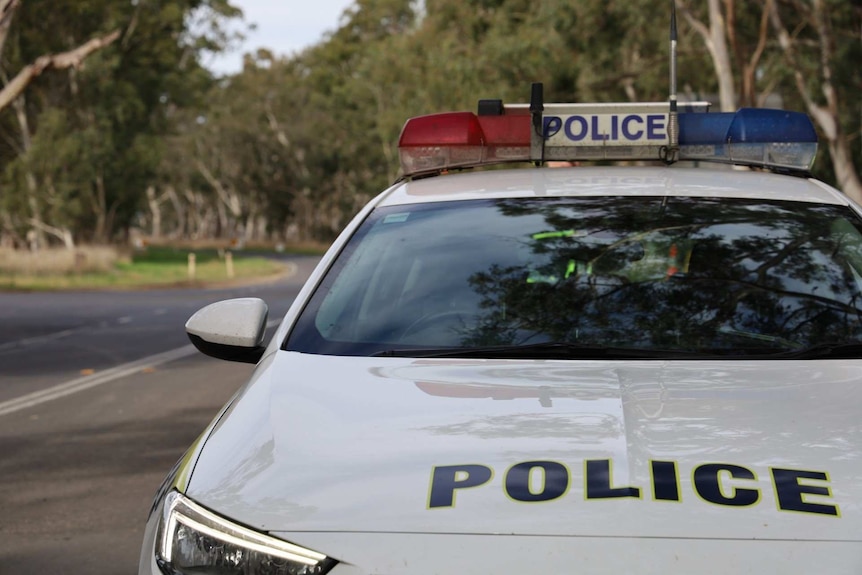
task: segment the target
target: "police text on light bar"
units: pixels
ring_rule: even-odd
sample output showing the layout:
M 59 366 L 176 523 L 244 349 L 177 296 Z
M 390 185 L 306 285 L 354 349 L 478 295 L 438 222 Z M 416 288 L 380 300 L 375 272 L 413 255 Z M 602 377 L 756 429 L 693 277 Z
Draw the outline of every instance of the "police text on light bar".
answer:
M 412 118 L 404 125 L 399 142 L 399 150 L 404 176 L 411 176 L 505 162 L 584 161 L 596 160 L 643 161 L 668 161 L 669 133 L 669 113 L 665 103 L 572 104 L 546 104 L 541 113 L 541 134 L 533 129 L 530 111 L 526 104 L 504 105 L 497 101 L 485 101 L 480 104 L 480 114 L 465 112 L 444 113 Z M 781 110 L 744 108 L 732 113 L 708 113 L 708 103 L 680 104 L 679 123 L 679 151 L 671 160 L 693 160 L 729 163 L 802 173 L 810 171 L 817 148 L 817 139 L 813 125 L 806 114 Z M 536 138 L 542 157 L 536 157 Z

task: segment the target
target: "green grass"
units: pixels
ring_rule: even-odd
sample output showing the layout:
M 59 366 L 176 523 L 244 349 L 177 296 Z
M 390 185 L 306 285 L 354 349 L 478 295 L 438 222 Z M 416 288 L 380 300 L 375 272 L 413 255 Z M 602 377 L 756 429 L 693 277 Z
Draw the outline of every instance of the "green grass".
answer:
M 275 277 L 286 270 L 285 264 L 259 255 L 246 257 L 242 254 L 233 254 L 234 278 L 228 277 L 225 252 L 212 249 L 194 250 L 195 260 L 195 270 L 194 279 L 189 276 L 189 250 L 160 247 L 148 247 L 144 251 L 134 254 L 131 259 L 118 261 L 110 271 L 98 272 L 35 274 L 26 274 L 0 270 L 0 290 L 36 290 L 43 291 L 73 289 L 142 289 L 160 287 L 201 287 Z

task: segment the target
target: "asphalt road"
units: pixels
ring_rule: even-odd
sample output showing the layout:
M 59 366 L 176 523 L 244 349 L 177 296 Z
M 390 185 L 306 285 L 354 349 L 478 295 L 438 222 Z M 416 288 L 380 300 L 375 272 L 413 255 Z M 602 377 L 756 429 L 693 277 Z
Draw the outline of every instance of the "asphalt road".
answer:
M 316 258 L 298 258 L 294 274 L 273 283 L 216 290 L 69 293 L 59 294 L 0 294 L 0 575 L 35 574 L 136 574 L 143 528 L 155 491 L 168 470 L 249 375 L 254 366 L 219 361 L 191 351 L 182 326 L 190 315 L 205 304 L 232 297 L 260 296 L 270 305 L 270 319 L 280 319 L 316 263 Z

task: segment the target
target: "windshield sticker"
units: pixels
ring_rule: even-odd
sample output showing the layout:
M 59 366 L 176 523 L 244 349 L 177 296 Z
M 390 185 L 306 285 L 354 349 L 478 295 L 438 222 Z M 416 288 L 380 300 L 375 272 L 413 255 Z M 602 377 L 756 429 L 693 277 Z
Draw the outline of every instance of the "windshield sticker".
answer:
M 650 486 L 616 484 L 613 478 L 613 462 L 610 458 L 583 461 L 583 478 L 575 477 L 567 465 L 556 461 L 536 460 L 517 463 L 509 467 L 503 475 L 501 484 L 504 495 L 513 502 L 524 503 L 550 502 L 564 498 L 573 484 L 581 483 L 585 501 L 621 498 L 644 499 L 643 492 L 652 493 L 651 500 L 661 502 L 683 502 L 679 466 L 675 461 L 650 460 Z M 765 488 L 754 471 L 744 466 L 726 463 L 702 463 L 690 469 L 691 487 L 697 499 L 705 503 L 728 507 L 750 507 L 762 502 Z M 841 517 L 839 506 L 833 502 L 829 476 L 827 472 L 781 468 L 769 468 L 772 494 L 778 511 Z M 429 486 L 428 509 L 454 508 L 457 494 L 464 490 L 488 487 L 496 474 L 491 466 L 478 464 L 433 466 Z
M 402 223 L 408 220 L 410 213 L 409 212 L 405 213 L 398 213 L 386 215 L 383 219 L 383 224 Z

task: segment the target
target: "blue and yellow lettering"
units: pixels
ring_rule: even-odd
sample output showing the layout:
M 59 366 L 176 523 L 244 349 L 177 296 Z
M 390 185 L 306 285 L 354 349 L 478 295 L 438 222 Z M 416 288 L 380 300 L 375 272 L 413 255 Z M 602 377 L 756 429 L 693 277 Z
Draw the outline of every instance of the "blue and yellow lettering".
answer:
M 559 132 L 562 126 L 562 119 L 557 116 L 546 116 L 543 120 L 543 133 L 545 139 L 551 138 Z
M 599 116 L 591 116 L 591 139 L 594 141 L 604 141 L 608 139 L 608 135 L 602 133 L 599 124 Z
M 826 497 L 831 497 L 831 488 L 827 485 L 813 485 L 800 483 L 801 479 L 823 482 L 828 482 L 829 478 L 827 474 L 823 472 L 797 470 L 776 468 L 771 469 L 778 507 L 780 510 L 801 512 L 837 516 L 841 516 L 837 505 L 810 502 L 805 500 L 805 495 L 814 495 Z
M 833 499 L 829 476 L 827 472 L 780 468 L 770 468 L 773 489 L 778 510 L 824 516 L 841 517 L 839 506 Z M 758 485 L 756 472 L 744 466 L 726 463 L 704 463 L 691 468 L 692 490 L 705 502 L 727 507 L 744 508 L 760 503 L 762 489 Z M 549 502 L 565 498 L 574 479 L 566 463 L 544 460 L 531 460 L 517 463 L 508 468 L 502 482 L 503 493 L 514 502 L 523 503 Z M 491 482 L 495 474 L 492 467 L 479 464 L 433 466 L 428 495 L 428 509 L 454 508 L 459 490 L 483 486 Z M 641 499 L 641 487 L 629 485 L 615 486 L 612 473 L 613 463 L 611 459 L 583 460 L 584 496 L 586 500 L 629 498 Z M 678 462 L 663 460 L 650 460 L 648 464 L 653 501 L 679 502 L 683 499 Z
M 636 115 L 629 115 L 623 119 L 621 128 L 623 137 L 629 140 L 639 140 L 643 135 L 642 125 L 643 123 L 643 117 Z M 637 124 L 638 131 L 632 131 L 631 124 L 633 123 Z
M 653 486 L 653 492 L 654 500 L 659 501 L 681 501 L 679 481 L 679 476 L 676 463 L 672 461 L 651 461 L 651 470 Z
M 722 484 L 722 477 L 727 474 L 733 479 L 756 480 L 756 475 L 750 470 L 741 466 L 729 464 L 705 464 L 695 468 L 693 475 L 693 481 L 695 489 L 699 496 L 706 501 L 720 505 L 733 506 L 749 506 L 758 502 L 760 497 L 759 490 L 755 489 L 739 488 L 735 486 L 730 486 L 730 492 L 726 494 Z
M 585 460 L 585 485 L 586 489 L 585 494 L 586 499 L 599 499 L 629 497 L 636 498 L 640 498 L 640 489 L 636 487 L 612 487 L 611 460 L 606 459 L 604 460 Z
M 514 465 L 508 471 L 505 478 L 504 488 L 509 497 L 517 501 L 528 502 L 542 502 L 556 499 L 565 494 L 569 486 L 569 473 L 567 468 L 560 463 L 549 461 L 529 461 Z M 531 489 L 531 475 L 537 470 L 541 476 L 539 488 L 535 490 Z
M 581 141 L 586 137 L 588 130 L 588 125 L 586 120 L 580 116 L 570 116 L 565 123 L 565 133 L 568 138 L 573 141 Z M 575 134 L 572 130 L 572 124 L 576 122 L 579 124 L 580 133 Z
M 491 468 L 483 465 L 468 465 L 441 466 L 433 468 L 428 503 L 428 508 L 453 507 L 455 503 L 455 490 L 477 487 L 487 483 L 492 478 L 493 472 Z
M 664 124 L 665 116 L 663 115 L 649 115 L 647 118 L 647 138 L 651 140 L 663 140 L 667 138 L 665 123 Z

